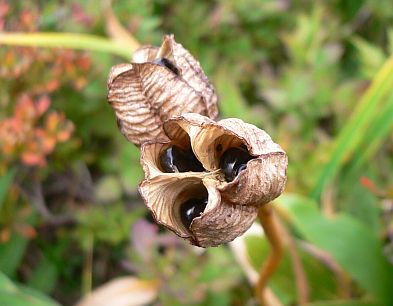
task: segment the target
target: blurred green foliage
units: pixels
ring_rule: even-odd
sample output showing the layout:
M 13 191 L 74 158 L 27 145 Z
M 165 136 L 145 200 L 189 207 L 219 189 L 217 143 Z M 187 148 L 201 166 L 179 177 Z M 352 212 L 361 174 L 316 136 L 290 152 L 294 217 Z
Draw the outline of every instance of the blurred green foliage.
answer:
M 309 291 L 305 305 L 392 305 L 393 279 L 393 137 L 393 4 L 392 0 L 326 1 L 294 0 L 219 0 L 213 1 L 119 0 L 113 2 L 113 10 L 120 23 L 142 44 L 160 45 L 162 34 L 172 33 L 200 62 L 219 94 L 221 117 L 239 117 L 264 129 L 285 149 L 289 156 L 287 193 L 276 202 L 281 221 L 294 243 L 287 247 L 283 263 L 271 281 L 271 289 L 284 306 L 299 303 L 299 280 L 295 272 L 294 250 L 298 253 Z M 77 49 L 102 50 L 97 52 L 50 48 L 23 47 L 2 44 L 0 35 L 0 277 L 0 305 L 23 305 L 27 298 L 32 305 L 58 305 L 42 294 L 48 294 L 64 305 L 73 304 L 87 291 L 118 276 L 132 273 L 142 278 L 157 279 L 162 283 L 157 305 L 253 305 L 252 289 L 227 245 L 199 252 L 153 223 L 137 193 L 137 186 L 143 175 L 139 162 L 139 151 L 119 134 L 113 112 L 106 102 L 106 79 L 111 66 L 129 60 L 133 50 L 125 50 L 111 40 L 67 41 Z M 103 1 L 44 1 L 0 0 L 0 32 L 38 32 L 81 33 L 107 38 L 108 17 Z M 247 251 L 254 268 L 259 269 L 268 251 L 267 241 L 261 237 L 251 236 L 246 239 Z

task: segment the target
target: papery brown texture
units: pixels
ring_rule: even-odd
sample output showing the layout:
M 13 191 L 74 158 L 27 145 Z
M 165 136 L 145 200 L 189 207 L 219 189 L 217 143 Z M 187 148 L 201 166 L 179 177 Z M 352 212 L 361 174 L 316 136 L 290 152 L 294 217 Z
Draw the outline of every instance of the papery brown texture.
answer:
M 203 247 L 214 246 L 231 241 L 248 229 L 257 216 L 258 207 L 271 201 L 283 192 L 286 180 L 287 156 L 280 146 L 274 143 L 268 134 L 254 126 L 237 119 L 226 119 L 216 122 L 205 116 L 197 114 L 185 114 L 167 120 L 163 127 L 168 140 L 159 142 L 147 143 L 142 146 L 141 162 L 146 175 L 140 186 L 140 192 L 147 206 L 152 212 L 157 221 L 169 228 L 181 237 L 186 238 L 193 244 Z M 191 147 L 195 155 L 202 164 L 206 171 L 201 172 L 163 173 L 159 164 L 159 157 L 161 152 L 173 144 L 185 148 Z M 246 148 L 252 158 L 247 164 L 247 168 L 239 173 L 232 182 L 227 182 L 219 166 L 221 157 L 226 150 L 233 147 L 238 148 Z M 180 204 L 191 198 L 197 198 L 202 195 L 208 195 L 208 203 L 202 214 L 198 217 L 194 218 L 189 228 L 185 227 L 180 220 L 179 211 Z
M 163 130 L 162 125 L 164 121 L 174 116 L 190 112 L 208 116 L 214 120 L 218 115 L 217 104 L 217 97 L 214 89 L 201 69 L 200 65 L 182 45 L 175 42 L 173 35 L 166 35 L 161 47 L 145 46 L 136 51 L 131 64 L 122 64 L 112 67 L 108 80 L 108 100 L 115 111 L 119 128 L 122 134 L 131 142 L 138 146 L 146 142 L 159 139 L 164 140 L 168 139 Z M 166 60 L 164 64 L 161 59 Z

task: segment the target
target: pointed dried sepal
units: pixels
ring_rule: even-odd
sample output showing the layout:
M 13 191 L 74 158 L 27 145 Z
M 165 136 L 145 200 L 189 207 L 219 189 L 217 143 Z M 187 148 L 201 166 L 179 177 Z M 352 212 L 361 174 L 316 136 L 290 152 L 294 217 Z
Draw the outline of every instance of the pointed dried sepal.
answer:
M 210 178 L 205 178 L 204 183 L 209 192 L 209 204 L 211 197 L 216 200 L 211 202 L 216 205 L 207 206 L 201 217 L 194 219 L 191 225 L 191 231 L 193 234 L 194 239 L 193 244 L 203 247 L 208 247 L 217 246 L 221 244 L 229 242 L 246 232 L 255 220 L 258 212 L 258 207 L 251 205 L 237 205 L 232 202 L 226 201 L 222 199 L 220 194 L 216 187 L 217 182 L 214 181 Z
M 270 202 L 279 196 L 284 191 L 286 180 L 287 156 L 281 152 L 276 152 L 262 155 L 248 162 L 246 170 L 240 172 L 236 179 L 230 183 L 225 182 L 219 185 L 218 189 L 221 193 L 223 199 L 242 205 L 248 205 L 252 203 L 262 205 Z
M 201 114 L 214 119 L 217 115 L 217 98 L 214 89 L 203 72 L 199 64 L 186 49 L 174 41 L 173 35 L 165 36 L 161 48 L 146 46 L 136 51 L 131 64 L 122 64 L 112 67 L 108 80 L 108 100 L 115 111 L 120 130 L 127 139 L 138 146 L 145 142 L 159 139 L 163 140 L 167 139 L 162 128 L 162 123 L 170 117 L 190 112 Z

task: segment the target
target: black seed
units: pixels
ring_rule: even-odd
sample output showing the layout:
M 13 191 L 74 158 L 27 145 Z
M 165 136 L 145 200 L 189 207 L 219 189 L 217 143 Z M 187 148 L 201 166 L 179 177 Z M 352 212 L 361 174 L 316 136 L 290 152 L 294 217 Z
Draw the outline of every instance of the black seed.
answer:
M 201 172 L 205 170 L 202 165 L 193 153 L 192 150 L 184 150 L 176 146 L 173 146 L 166 149 L 161 153 L 160 158 L 160 164 L 162 171 L 167 173 L 184 172 L 192 171 L 195 172 Z
M 165 58 L 156 58 L 152 63 L 160 65 L 165 67 L 172 71 L 174 74 L 179 75 L 179 69 L 169 60 Z
M 205 198 L 192 198 L 181 204 L 180 209 L 180 214 L 181 220 L 183 224 L 186 228 L 189 228 L 191 223 L 193 219 L 200 216 L 203 212 L 205 209 L 208 201 L 207 197 L 203 197 Z
M 246 169 L 247 165 L 247 162 L 253 158 L 248 152 L 248 151 L 242 148 L 237 148 L 233 147 L 225 151 L 221 158 L 220 163 L 220 167 L 225 175 L 225 179 L 229 182 L 233 181 L 240 172 Z

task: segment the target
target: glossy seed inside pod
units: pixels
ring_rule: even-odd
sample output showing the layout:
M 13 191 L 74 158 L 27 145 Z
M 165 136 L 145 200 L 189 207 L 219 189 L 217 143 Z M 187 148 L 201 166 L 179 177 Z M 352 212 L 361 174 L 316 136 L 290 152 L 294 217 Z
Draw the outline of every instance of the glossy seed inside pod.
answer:
M 202 165 L 191 150 L 184 150 L 176 146 L 171 146 L 163 151 L 160 156 L 160 164 L 162 171 L 167 173 L 184 172 L 192 171 L 193 172 L 201 172 L 205 170 Z
M 225 179 L 229 182 L 233 181 L 236 177 L 241 171 L 246 169 L 247 165 L 247 162 L 253 158 L 246 149 L 239 147 L 233 147 L 225 151 L 220 160 L 220 167 L 225 175 Z
M 163 66 L 164 66 L 173 72 L 174 74 L 179 75 L 179 69 L 169 60 L 165 58 L 157 58 L 151 63 L 157 64 Z
M 200 216 L 203 211 L 205 210 L 208 200 L 207 196 L 203 198 L 192 198 L 181 204 L 180 209 L 180 217 L 183 224 L 186 228 L 189 228 L 193 219 Z

